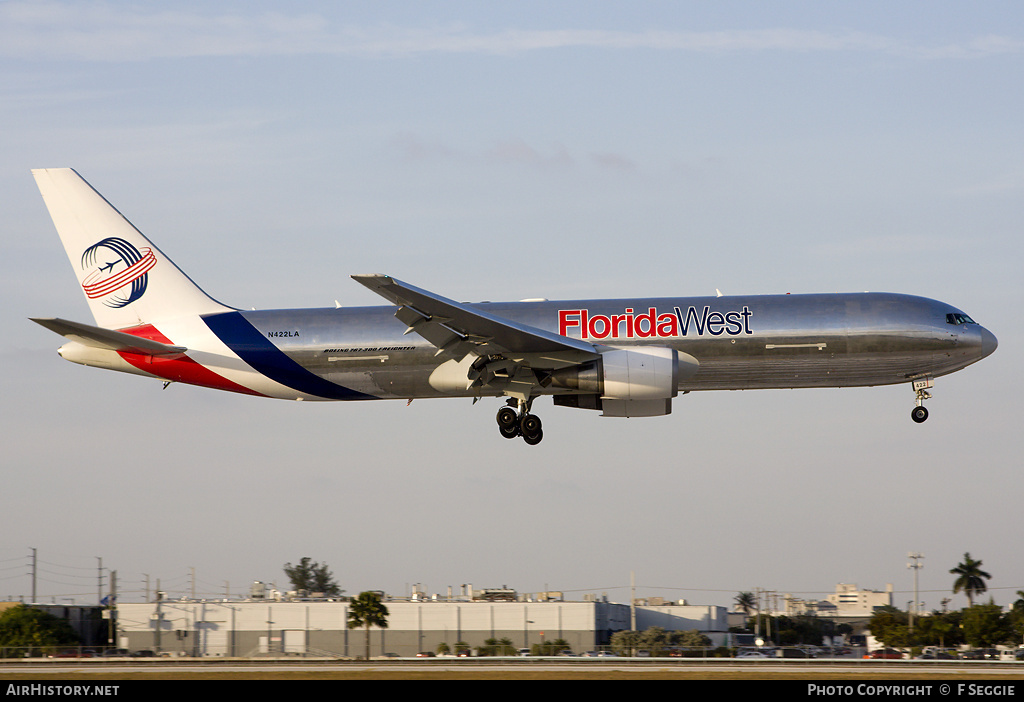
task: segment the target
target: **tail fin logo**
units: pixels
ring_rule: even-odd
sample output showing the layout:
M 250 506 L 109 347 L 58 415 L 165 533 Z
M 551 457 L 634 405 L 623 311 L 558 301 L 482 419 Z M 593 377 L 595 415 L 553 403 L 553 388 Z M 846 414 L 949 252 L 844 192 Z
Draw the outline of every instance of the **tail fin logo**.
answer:
M 82 255 L 81 266 L 83 270 L 91 270 L 82 283 L 83 290 L 89 300 L 102 300 L 103 304 L 112 308 L 122 308 L 141 298 L 145 292 L 148 284 L 148 273 L 155 265 L 158 260 L 150 247 L 137 248 L 123 239 L 115 237 L 108 237 L 87 248 Z

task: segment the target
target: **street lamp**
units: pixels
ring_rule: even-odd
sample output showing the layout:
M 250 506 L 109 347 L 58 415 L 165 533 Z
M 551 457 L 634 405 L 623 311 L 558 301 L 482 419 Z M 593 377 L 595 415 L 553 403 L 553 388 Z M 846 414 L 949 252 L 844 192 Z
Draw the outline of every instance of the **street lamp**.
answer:
M 913 570 L 914 574 L 914 599 L 911 607 L 908 608 L 909 612 L 909 631 L 913 632 L 914 613 L 918 605 L 918 570 L 924 567 L 919 561 L 924 558 L 923 554 L 916 552 L 909 552 L 908 557 L 913 561 L 907 564 L 908 568 Z

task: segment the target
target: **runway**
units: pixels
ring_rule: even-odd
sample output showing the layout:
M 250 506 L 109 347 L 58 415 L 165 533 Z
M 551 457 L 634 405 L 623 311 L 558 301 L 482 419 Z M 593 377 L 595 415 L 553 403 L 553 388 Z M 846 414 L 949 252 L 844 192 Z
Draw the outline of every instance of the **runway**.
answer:
M 361 661 L 305 661 L 285 660 L 265 661 L 176 659 L 164 661 L 72 661 L 6 662 L 0 665 L 0 680 L 32 679 L 125 680 L 158 679 L 391 679 L 557 679 L 562 678 L 589 679 L 798 679 L 815 680 L 898 679 L 935 680 L 946 679 L 1021 680 L 1024 675 L 1024 663 L 893 661 L 830 660 L 816 661 L 737 661 L 733 659 L 684 661 L 674 660 L 505 660 L 489 661 L 468 659 Z

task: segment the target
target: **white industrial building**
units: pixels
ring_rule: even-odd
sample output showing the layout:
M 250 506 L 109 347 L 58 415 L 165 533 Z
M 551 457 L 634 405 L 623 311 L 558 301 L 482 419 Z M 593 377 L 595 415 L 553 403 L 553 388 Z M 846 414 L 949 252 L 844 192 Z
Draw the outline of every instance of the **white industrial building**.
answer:
M 827 596 L 826 600 L 836 607 L 838 616 L 863 616 L 870 617 L 878 608 L 893 606 L 893 584 L 887 584 L 885 591 L 867 590 L 861 590 L 854 584 L 837 584 L 835 594 Z
M 577 654 L 607 645 L 613 632 L 632 629 L 642 631 L 655 625 L 669 631 L 698 629 L 719 646 L 727 641 L 727 619 L 724 607 L 675 605 L 635 606 L 598 601 L 486 601 L 386 600 L 388 629 L 370 628 L 370 655 L 395 654 L 408 657 L 423 651 L 435 651 L 442 642 L 454 650 L 456 643 L 464 642 L 474 649 L 489 639 L 508 639 L 515 648 L 529 648 L 533 645 L 562 638 Z M 265 600 L 165 601 L 117 604 L 118 647 L 133 650 L 149 650 L 174 655 L 197 656 L 308 655 L 355 657 L 366 655 L 365 630 L 348 628 L 348 603 L 344 601 L 269 601 Z

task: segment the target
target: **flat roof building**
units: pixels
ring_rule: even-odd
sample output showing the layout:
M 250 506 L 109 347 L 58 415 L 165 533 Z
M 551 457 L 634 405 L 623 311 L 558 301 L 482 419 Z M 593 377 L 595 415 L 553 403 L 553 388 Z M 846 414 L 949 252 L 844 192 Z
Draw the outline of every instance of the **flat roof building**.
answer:
M 607 645 L 612 633 L 630 629 L 635 614 L 637 631 L 657 625 L 669 631 L 698 629 L 719 645 L 727 638 L 726 610 L 722 607 L 673 605 L 656 607 L 637 606 L 633 612 L 629 605 L 605 602 L 525 601 L 430 601 L 386 600 L 388 629 L 371 628 L 369 634 L 371 655 L 412 656 L 425 651 L 435 652 L 442 642 L 455 651 L 455 643 L 465 643 L 473 648 L 485 645 L 487 639 L 508 640 L 514 648 L 526 648 L 561 638 L 577 654 Z M 118 646 L 132 650 L 149 650 L 187 656 L 319 655 L 334 657 L 362 657 L 366 651 L 366 632 L 362 629 L 348 629 L 348 601 L 274 601 L 242 600 L 238 601 L 170 601 L 117 604 Z

